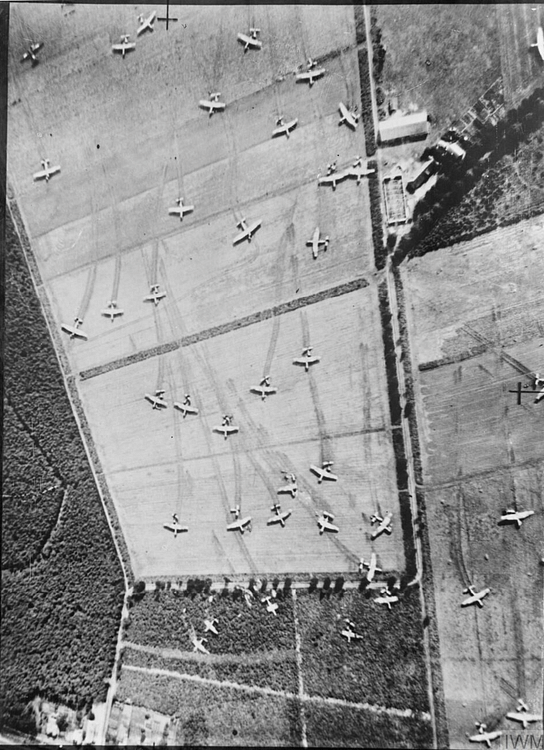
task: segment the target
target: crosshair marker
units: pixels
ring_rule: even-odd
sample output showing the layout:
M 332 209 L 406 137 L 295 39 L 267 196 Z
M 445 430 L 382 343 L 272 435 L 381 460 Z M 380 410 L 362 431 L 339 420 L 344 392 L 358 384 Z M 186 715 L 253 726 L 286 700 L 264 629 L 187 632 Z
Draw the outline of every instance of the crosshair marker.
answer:
M 167 6 L 166 4 L 167 9 L 166 13 L 166 17 L 158 17 L 157 20 L 160 21 L 166 22 L 166 30 L 168 30 L 169 21 L 176 21 L 179 19 L 175 18 L 171 18 L 169 15 L 169 0 L 167 0 Z

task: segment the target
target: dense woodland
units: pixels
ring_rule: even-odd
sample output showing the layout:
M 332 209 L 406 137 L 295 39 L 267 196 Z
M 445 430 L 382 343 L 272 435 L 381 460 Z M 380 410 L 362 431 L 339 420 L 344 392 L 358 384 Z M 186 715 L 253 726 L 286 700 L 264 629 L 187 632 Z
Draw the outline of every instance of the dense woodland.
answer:
M 416 717 L 400 717 L 357 708 L 350 706 L 306 703 L 304 709 L 308 746 L 325 748 L 352 747 L 375 748 L 429 748 L 433 746 L 432 727 L 429 721 Z
M 310 694 L 381 705 L 409 708 L 415 711 L 428 711 L 428 697 L 423 644 L 423 634 L 419 590 L 415 586 L 404 591 L 398 604 L 394 604 L 389 612 L 385 606 L 374 604 L 374 595 L 349 590 L 343 597 L 333 596 L 326 598 L 307 592 L 297 593 L 297 607 L 305 691 Z M 339 635 L 346 616 L 355 624 L 355 630 L 363 635 L 363 640 L 350 643 Z
M 401 238 L 392 260 L 397 264 L 407 257 L 416 257 L 461 241 L 469 240 L 496 227 L 516 222 L 531 215 L 542 212 L 544 194 L 539 194 L 544 185 L 541 143 L 544 118 L 544 88 L 540 87 L 520 103 L 518 108 L 510 110 L 497 125 L 485 124 L 466 146 L 466 158 L 458 162 L 451 160 L 442 164 L 441 172 L 436 183 L 417 204 L 413 216 L 413 225 L 409 233 Z M 525 151 L 530 153 L 532 165 L 529 179 L 536 181 L 537 197 L 526 203 L 514 200 L 509 206 L 505 202 L 505 194 L 512 188 L 514 179 L 520 177 L 513 165 L 512 159 Z M 522 177 L 521 184 L 528 181 Z
M 298 678 L 295 653 L 282 655 L 270 652 L 256 659 L 254 654 L 246 658 L 216 661 L 195 660 L 192 653 L 186 658 L 174 658 L 136 650 L 126 647 L 123 651 L 123 665 L 132 665 L 147 668 L 156 668 L 179 673 L 199 676 L 203 678 L 266 688 L 293 693 L 298 691 Z M 208 647 L 215 637 L 207 633 L 210 640 L 204 644 Z
M 22 423 L 6 397 L 4 405 L 3 422 L 3 444 L 11 448 L 4 452 L 2 471 L 3 483 L 2 541 L 2 569 L 24 568 L 34 561 L 42 550 L 57 520 L 64 494 L 64 489 L 60 478 L 44 456 L 32 438 L 30 430 Z
M 2 625 L 2 671 L 0 724 L 35 733 L 35 720 L 28 703 L 37 694 L 76 708 L 105 698 L 107 686 L 104 681 L 111 674 L 124 591 L 123 575 L 103 509 L 70 406 L 49 333 L 39 305 L 20 243 L 8 214 L 6 233 L 5 287 L 6 293 L 4 354 L 5 402 L 3 517 L 7 527 L 3 532 Z
M 217 628 L 219 635 L 209 635 L 207 647 L 211 653 L 245 654 L 294 649 L 294 622 L 291 595 L 281 602 L 281 592 L 277 598 L 279 606 L 276 615 L 269 613 L 259 597 L 252 600 L 252 605 L 248 606 L 240 591 L 225 591 L 224 595 L 215 594 L 211 603 L 207 594 L 194 594 L 173 589 L 148 593 L 131 607 L 129 621 L 125 636 L 126 641 L 149 646 L 175 648 L 192 652 L 190 637 L 193 629 L 198 635 L 204 632 L 204 619 L 218 618 Z
M 157 675 L 134 672 L 124 669 L 117 696 L 120 701 L 130 700 L 134 705 L 142 705 L 168 715 L 177 722 L 176 733 L 177 746 L 202 745 L 228 746 L 235 745 L 260 747 L 265 746 L 293 747 L 300 746 L 301 734 L 300 707 L 297 699 L 271 695 L 261 695 L 208 684 L 203 684 Z

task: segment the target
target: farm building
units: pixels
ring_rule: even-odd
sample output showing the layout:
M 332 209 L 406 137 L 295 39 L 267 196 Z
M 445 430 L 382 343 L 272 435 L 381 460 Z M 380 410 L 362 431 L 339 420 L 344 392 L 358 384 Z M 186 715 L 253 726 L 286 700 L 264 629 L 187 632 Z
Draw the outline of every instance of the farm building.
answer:
M 427 181 L 436 171 L 438 165 L 432 157 L 425 164 L 415 177 L 407 183 L 406 188 L 409 193 L 413 193 Z
M 413 138 L 426 137 L 429 131 L 429 123 L 427 117 L 427 110 L 407 115 L 401 116 L 396 115 L 380 122 L 378 126 L 380 143 L 385 143 L 399 140 L 407 138 Z
M 452 156 L 459 159 L 464 159 L 466 155 L 465 150 L 457 143 L 448 142 L 440 139 L 437 143 L 438 147 Z

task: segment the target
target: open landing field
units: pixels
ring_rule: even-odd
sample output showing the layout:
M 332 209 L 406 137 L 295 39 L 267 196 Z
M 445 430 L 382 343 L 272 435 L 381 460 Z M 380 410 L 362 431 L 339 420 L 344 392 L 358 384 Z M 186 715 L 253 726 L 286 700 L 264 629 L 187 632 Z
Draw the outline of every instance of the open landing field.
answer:
M 380 338 L 375 288 L 369 287 L 153 358 L 82 382 L 80 389 L 97 448 L 116 503 L 138 576 L 269 572 L 274 573 L 356 571 L 359 558 L 376 549 L 386 570 L 404 570 L 401 530 L 370 543 L 368 517 L 379 508 L 398 512 L 387 404 L 382 390 L 386 372 L 374 342 Z M 242 535 L 225 531 L 235 504 L 253 518 L 253 533 Z M 324 509 L 332 511 L 341 533 L 319 536 L 315 513 Z M 321 361 L 306 372 L 291 362 L 310 341 Z M 308 467 L 332 459 L 339 481 L 319 483 Z M 276 499 L 293 512 L 285 527 L 265 525 Z M 160 385 L 166 392 L 169 408 L 159 412 L 143 399 L 143 390 L 152 391 Z M 190 532 L 177 539 L 165 533 L 162 527 L 175 510 Z M 299 490 L 296 498 L 277 494 L 284 470 L 296 474 Z M 264 401 L 249 389 L 257 384 L 265 371 L 279 391 Z M 227 412 L 241 431 L 226 440 L 212 430 Z M 185 417 L 171 405 L 189 391 L 200 414 Z
M 419 393 L 418 422 L 425 439 L 424 481 L 450 739 L 452 747 L 470 747 L 465 734 L 472 731 L 476 720 L 485 722 L 490 730 L 517 731 L 517 726 L 504 717 L 522 697 L 533 712 L 542 712 L 542 654 L 541 639 L 543 571 L 544 403 L 535 404 L 533 395 L 524 396 L 518 406 L 516 394 L 507 392 L 519 382 L 530 383 L 525 373 L 544 370 L 541 290 L 544 282 L 544 261 L 541 255 L 543 219 L 539 217 L 410 262 L 403 271 L 414 364 L 420 366 L 415 391 Z M 460 608 L 465 586 L 492 588 L 483 608 Z M 536 511 L 518 530 L 514 525 L 497 525 L 505 508 Z
M 334 158 L 342 168 L 364 151 L 364 131 L 338 127 L 338 103 L 358 104 L 360 88 L 352 6 L 176 7 L 177 22 L 136 39 L 137 13 L 149 13 L 153 6 L 77 6 L 70 14 L 57 5 L 16 6 L 11 17 L 9 100 L 9 181 L 24 220 L 56 327 L 81 317 L 88 342 L 63 338 L 63 345 L 131 554 L 135 574 L 140 577 L 303 572 L 356 572 L 359 558 L 374 549 L 384 570 L 402 572 L 404 565 L 370 229 L 368 186 L 349 179 L 333 191 L 316 183 Z M 395 532 L 371 544 L 369 516 L 377 510 L 394 512 Z M 312 87 L 295 83 L 294 71 L 311 56 L 326 68 L 326 75 Z M 20 64 L 19 48 L 29 36 L 46 41 L 37 67 Z M 245 54 L 235 35 L 255 24 L 261 29 L 262 50 Z M 232 244 L 241 217 L 263 222 L 252 243 Z M 235 505 L 253 518 L 253 534 L 225 531 Z M 108 363 L 158 347 L 171 345 L 170 351 L 108 372 Z M 308 465 L 332 460 L 339 482 L 318 484 Z M 212 91 L 220 91 L 227 110 L 210 118 L 197 104 Z M 290 139 L 270 138 L 278 115 L 300 120 Z M 315 512 L 331 510 L 341 533 L 319 536 Z M 62 167 L 48 184 L 31 181 L 43 157 Z M 300 490 L 296 498 L 277 494 L 284 469 L 296 473 Z M 265 525 L 276 499 L 293 512 L 285 527 Z M 331 242 L 315 260 L 306 244 L 317 225 Z M 241 432 L 226 441 L 211 429 L 230 413 Z M 110 50 L 122 33 L 131 33 L 137 48 L 123 59 Z M 322 360 L 307 372 L 291 363 L 307 345 Z M 249 390 L 268 374 L 278 393 L 263 401 Z M 172 406 L 189 392 L 200 414 L 185 419 Z M 162 528 L 175 511 L 190 530 L 177 539 Z M 195 208 L 182 222 L 167 213 L 179 195 Z M 153 411 L 143 395 L 164 387 L 168 410 Z M 112 323 L 99 312 L 114 298 L 125 313 Z M 167 294 L 157 307 L 142 299 L 156 282 Z M 238 329 L 235 321 L 272 310 L 259 321 Z

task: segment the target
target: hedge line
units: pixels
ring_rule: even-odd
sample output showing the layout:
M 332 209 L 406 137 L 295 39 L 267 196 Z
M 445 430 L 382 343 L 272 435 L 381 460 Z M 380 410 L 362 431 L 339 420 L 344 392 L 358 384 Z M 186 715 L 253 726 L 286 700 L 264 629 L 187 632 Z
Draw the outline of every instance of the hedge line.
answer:
M 371 179 L 369 182 L 369 191 L 371 219 L 375 264 L 377 270 L 381 270 L 385 268 L 387 255 L 387 248 L 384 241 L 383 220 L 381 206 L 381 192 L 379 179 Z
M 420 443 L 416 409 L 410 346 L 407 325 L 404 289 L 399 269 L 393 265 L 393 274 L 395 286 L 398 310 L 400 336 L 403 353 L 402 361 L 404 373 L 406 405 L 405 416 L 408 420 L 412 451 L 412 456 L 416 483 L 421 485 L 423 480 Z
M 343 295 L 367 287 L 369 282 L 364 278 L 360 277 L 325 290 L 302 297 L 265 309 L 226 323 L 188 335 L 179 340 L 156 346 L 98 366 L 80 372 L 80 379 L 85 380 L 140 361 L 206 340 L 267 320 L 278 315 L 284 314 L 321 301 Z
M 391 320 L 391 315 L 388 296 L 387 283 L 384 279 L 379 285 L 378 290 L 380 315 L 382 326 L 382 333 L 387 380 L 391 421 L 392 425 L 397 426 L 401 425 L 401 418 L 402 412 L 400 402 L 399 386 L 397 374 L 396 361 L 395 345 Z
M 421 364 L 417 367 L 421 372 L 431 370 L 441 366 L 460 362 L 477 356 L 487 351 L 488 347 L 486 344 L 480 344 L 470 349 L 455 355 L 450 355 L 436 360 L 432 360 Z

